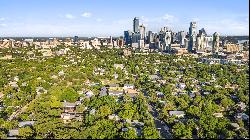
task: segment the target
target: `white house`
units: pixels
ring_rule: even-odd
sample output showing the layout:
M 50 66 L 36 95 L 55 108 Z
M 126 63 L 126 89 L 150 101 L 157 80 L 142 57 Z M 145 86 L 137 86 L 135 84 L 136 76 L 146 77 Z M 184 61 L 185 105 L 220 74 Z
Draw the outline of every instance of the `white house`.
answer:
M 132 84 L 124 84 L 123 90 L 124 88 L 124 90 L 129 89 L 134 89 L 134 85 Z
M 92 97 L 94 94 L 92 91 L 88 91 L 85 93 L 88 98 Z

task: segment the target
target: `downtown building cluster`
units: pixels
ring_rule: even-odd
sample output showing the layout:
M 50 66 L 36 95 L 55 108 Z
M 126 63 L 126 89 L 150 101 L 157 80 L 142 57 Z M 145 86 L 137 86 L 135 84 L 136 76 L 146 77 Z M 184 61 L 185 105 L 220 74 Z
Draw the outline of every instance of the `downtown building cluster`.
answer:
M 8 38 L 0 38 L 0 48 L 15 48 L 33 46 L 37 50 L 43 54 L 43 56 L 53 56 L 52 49 L 58 46 L 66 46 L 66 49 L 61 49 L 57 51 L 55 55 L 64 55 L 70 47 L 78 47 L 81 49 L 96 49 L 98 50 L 102 48 L 114 49 L 123 49 L 124 55 L 131 55 L 133 52 L 138 53 L 154 53 L 156 52 L 164 54 L 189 55 L 196 57 L 205 57 L 201 62 L 208 63 L 226 63 L 230 62 L 235 63 L 247 63 L 249 59 L 249 40 L 236 40 L 236 42 L 233 42 L 227 38 L 220 37 L 216 31 L 211 37 L 207 34 L 204 28 L 199 29 L 198 31 L 196 22 L 190 22 L 190 26 L 188 32 L 182 31 L 176 32 L 172 31 L 169 27 L 162 27 L 159 32 L 146 31 L 146 27 L 142 24 L 140 26 L 139 18 L 135 17 L 133 20 L 133 26 L 132 31 L 130 30 L 124 31 L 124 36 L 116 37 L 108 36 L 110 37 L 99 37 L 85 38 L 76 36 L 72 37 L 50 38 L 14 38 L 16 39 Z M 11 58 L 11 54 L 6 56 L 0 57 L 0 59 L 7 59 Z M 209 58 L 212 56 L 212 59 Z
M 152 50 L 157 50 L 163 52 L 167 52 L 169 53 L 174 52 L 177 50 L 183 52 L 195 53 L 196 52 L 211 52 L 215 53 L 219 51 L 219 35 L 216 31 L 212 36 L 208 36 L 204 28 L 200 29 L 197 33 L 197 24 L 196 22 L 192 22 L 190 23 L 189 32 L 186 33 L 185 31 L 173 32 L 169 27 L 165 27 L 161 28 L 160 32 L 154 34 L 151 30 L 146 33 L 146 27 L 142 24 L 141 26 L 139 23 L 139 19 L 140 18 L 136 17 L 133 20 L 133 31 L 128 30 L 124 32 L 124 39 L 125 45 L 126 45 L 134 49 L 139 49 L 143 51 Z

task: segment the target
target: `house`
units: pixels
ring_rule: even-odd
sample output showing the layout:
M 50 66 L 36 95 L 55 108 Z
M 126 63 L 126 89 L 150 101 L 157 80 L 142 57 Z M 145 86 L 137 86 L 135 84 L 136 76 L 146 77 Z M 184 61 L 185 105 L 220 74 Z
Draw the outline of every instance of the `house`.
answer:
M 106 96 L 107 94 L 107 88 L 106 87 L 102 87 L 100 92 L 99 95 L 99 96 L 103 97 L 101 96 Z
M 93 83 L 89 84 L 89 86 L 97 86 L 101 84 L 99 83 Z
M 212 93 L 207 91 L 205 92 L 206 91 L 202 92 L 204 96 L 205 95 L 211 94 Z
M 72 103 L 64 101 L 63 104 L 64 112 L 70 112 L 68 113 L 73 112 L 74 112 L 76 108 L 76 104 L 74 103 Z
M 239 107 L 241 111 L 244 111 L 247 106 L 244 104 L 246 103 L 240 102 L 236 105 Z
M 109 88 L 115 88 L 119 87 L 119 84 L 111 84 L 110 83 Z
M 104 75 L 105 73 L 105 69 L 99 68 L 95 69 L 93 72 L 93 74 L 98 75 Z
M 186 85 L 185 83 L 180 83 L 176 86 L 179 87 L 181 89 L 185 89 Z
M 111 114 L 113 115 L 109 115 L 108 117 L 110 120 L 114 120 L 119 121 L 120 119 L 120 117 L 116 114 Z
M 109 91 L 109 95 L 112 96 L 119 96 L 123 94 L 123 91 Z
M 8 135 L 7 133 L 8 137 L 14 137 L 15 140 L 17 135 L 18 137 L 19 133 L 19 129 L 17 128 L 15 129 L 13 129 L 9 130 Z
M 62 120 L 63 118 L 64 123 L 66 123 L 70 121 L 75 118 L 75 114 L 62 113 L 61 116 Z
M 185 114 L 184 111 L 169 111 L 169 115 L 172 116 L 177 116 L 179 118 L 180 117 L 184 117 Z
M 213 115 L 218 118 L 224 117 L 223 116 L 223 114 L 221 113 L 214 113 Z
M 21 121 L 23 122 L 19 122 L 19 127 L 31 126 L 36 122 L 34 121 Z
M 192 98 L 194 98 L 196 95 L 196 93 L 194 92 L 189 92 L 189 96 Z
M 166 84 L 166 80 L 158 80 L 159 83 L 163 85 Z
M 10 82 L 9 85 L 14 88 L 18 88 L 17 82 Z
M 87 98 L 91 98 L 94 94 L 92 91 L 88 91 L 85 93 Z
M 139 94 L 139 92 L 137 90 L 133 89 L 127 89 L 123 91 L 128 95 L 133 98 Z
M 124 84 L 123 90 L 124 89 L 134 89 L 134 85 L 132 84 Z
M 20 135 L 19 134 L 19 129 L 20 128 L 27 126 L 31 126 L 36 122 L 34 121 L 21 121 L 23 122 L 19 122 L 19 127 L 19 128 L 11 129 L 11 131 L 10 129 L 7 135 L 8 136 L 7 139 L 16 139 L 16 136 Z
M 177 93 L 179 94 L 177 95 L 184 95 L 188 93 L 186 91 L 182 91 Z
M 39 94 L 43 93 L 47 93 L 47 89 L 46 91 L 43 87 L 36 87 L 36 93 Z
M 128 123 L 131 124 L 132 123 L 130 119 L 126 119 L 122 121 L 124 121 L 124 123 Z
M 164 97 L 164 93 L 157 91 L 156 92 L 156 93 L 158 97 L 159 98 L 163 98 Z
M 158 100 L 160 104 L 161 103 L 166 104 L 166 101 Z
M 237 123 L 232 123 L 230 124 L 235 130 L 236 128 L 236 130 L 240 128 L 239 124 Z
M 122 132 L 127 132 L 128 130 L 128 128 L 122 128 Z
M 75 102 L 76 106 L 80 105 L 82 102 L 81 101 L 77 101 Z
M 231 99 L 237 99 L 239 98 L 235 95 L 230 95 Z
M 122 90 L 123 88 L 118 86 L 120 85 L 118 84 L 110 84 L 109 86 L 109 90 Z
M 237 116 L 236 114 L 235 118 L 244 120 L 248 120 L 249 118 L 249 116 L 247 114 L 243 113 L 237 113 Z
M 149 75 L 149 79 L 155 81 L 155 80 L 159 80 L 161 78 L 157 75 Z

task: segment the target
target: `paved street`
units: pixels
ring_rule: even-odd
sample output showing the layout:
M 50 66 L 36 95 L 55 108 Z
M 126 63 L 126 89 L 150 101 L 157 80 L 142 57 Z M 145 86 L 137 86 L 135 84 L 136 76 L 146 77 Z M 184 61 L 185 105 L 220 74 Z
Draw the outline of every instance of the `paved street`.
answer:
M 153 104 L 148 103 L 148 109 L 152 116 L 153 116 L 155 125 L 157 130 L 160 132 L 162 138 L 167 139 L 172 139 L 172 137 L 171 133 L 167 130 L 165 129 L 169 128 L 165 123 L 157 118 L 159 114 L 158 113 Z M 144 91 L 144 97 L 147 98 L 147 96 L 145 95 L 147 95 Z
M 8 119 L 8 121 L 10 121 L 16 118 L 17 116 L 25 111 L 31 103 L 35 101 L 39 96 L 39 95 L 40 94 L 36 95 L 36 97 L 30 102 L 21 108 L 20 108 L 16 111 L 12 113 L 12 114 Z

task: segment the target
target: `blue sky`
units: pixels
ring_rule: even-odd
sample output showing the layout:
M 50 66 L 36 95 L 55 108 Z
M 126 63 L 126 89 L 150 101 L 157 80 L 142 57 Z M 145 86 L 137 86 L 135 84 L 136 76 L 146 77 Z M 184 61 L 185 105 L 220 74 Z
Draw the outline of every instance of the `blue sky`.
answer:
M 143 23 L 146 27 L 146 31 L 151 30 L 154 32 L 158 32 L 162 26 L 167 26 L 176 32 L 181 30 L 188 31 L 190 21 L 197 21 L 197 31 L 204 27 L 208 34 L 211 34 L 217 31 L 222 35 L 249 35 L 249 13 L 249 0 L 0 0 L 0 36 L 72 36 L 76 35 L 81 36 L 118 36 L 123 35 L 123 30 L 132 30 L 133 19 L 135 16 L 140 18 L 140 23 Z

